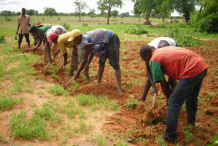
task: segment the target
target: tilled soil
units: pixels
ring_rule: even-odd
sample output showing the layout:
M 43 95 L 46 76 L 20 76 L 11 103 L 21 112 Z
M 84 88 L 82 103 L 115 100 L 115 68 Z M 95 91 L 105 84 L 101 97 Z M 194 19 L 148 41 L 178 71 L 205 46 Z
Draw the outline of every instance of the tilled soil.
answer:
M 152 92 L 150 92 L 145 102 L 140 101 L 138 106 L 132 110 L 127 110 L 126 103 L 130 98 L 139 99 L 142 95 L 147 76 L 144 63 L 139 56 L 139 51 L 142 45 L 148 44 L 146 41 L 122 41 L 124 48 L 120 48 L 120 61 L 122 76 L 122 86 L 124 94 L 121 98 L 116 86 L 116 82 L 115 73 L 112 67 L 107 62 L 106 65 L 101 84 L 97 84 L 98 59 L 94 58 L 90 66 L 90 72 L 91 82 L 85 81 L 84 79 L 84 75 L 80 75 L 79 79 L 75 80 L 79 83 L 79 88 L 77 91 L 71 83 L 67 88 L 68 89 L 72 97 L 78 94 L 83 94 L 106 95 L 109 99 L 117 101 L 122 108 L 115 114 L 107 118 L 105 123 L 102 125 L 102 129 L 112 133 L 121 133 L 129 138 L 129 142 L 138 145 L 142 145 L 138 139 L 145 139 L 149 145 L 157 145 L 157 140 L 158 136 L 163 134 L 166 126 L 166 114 L 167 110 L 166 107 L 162 109 L 158 109 L 152 112 L 151 110 L 152 96 Z M 186 139 L 184 130 L 186 127 L 186 112 L 185 107 L 181 108 L 177 132 L 177 136 L 176 143 L 183 145 L 190 145 L 200 140 L 200 145 L 211 144 L 210 140 L 214 138 L 214 136 L 217 131 L 218 124 L 217 119 L 218 115 L 217 108 L 218 103 L 217 99 L 218 75 L 218 70 L 217 66 L 218 58 L 218 41 L 207 41 L 207 44 L 201 46 L 189 47 L 187 48 L 192 50 L 204 58 L 208 66 L 208 74 L 204 81 L 199 97 L 199 104 L 197 116 L 196 127 L 190 129 L 194 137 L 190 140 Z M 57 77 L 52 77 L 50 72 L 45 73 L 43 79 L 47 81 L 64 85 L 71 79 L 68 75 L 69 71 L 64 69 L 61 73 L 57 73 Z M 46 65 L 41 61 L 33 64 L 33 66 L 36 70 L 36 78 L 43 75 L 43 71 Z M 162 107 L 165 103 L 165 98 L 158 84 L 159 95 L 158 98 L 158 108 Z

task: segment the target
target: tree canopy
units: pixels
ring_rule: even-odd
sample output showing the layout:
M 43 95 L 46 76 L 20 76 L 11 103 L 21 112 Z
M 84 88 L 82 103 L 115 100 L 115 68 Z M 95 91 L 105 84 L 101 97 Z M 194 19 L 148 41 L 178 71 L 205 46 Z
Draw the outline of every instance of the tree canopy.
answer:
M 107 10 L 108 11 L 107 20 L 107 24 L 109 24 L 109 20 L 111 13 L 110 15 L 111 11 L 112 6 L 113 7 L 122 8 L 123 2 L 122 0 L 99 0 L 97 1 L 98 9 L 101 11 Z
M 75 9 L 76 11 L 79 15 L 79 21 L 81 21 L 81 14 L 82 10 L 86 9 L 88 7 L 85 2 L 84 2 L 81 0 L 75 0 L 74 3 L 74 5 L 77 7 Z
M 201 8 L 200 7 L 200 11 L 195 14 L 191 17 L 191 25 L 196 31 L 212 33 L 218 32 L 218 4 L 217 6 L 218 0 L 201 0 L 199 4 Z
M 45 7 L 44 10 L 44 15 L 47 15 L 51 17 L 54 16 L 58 15 L 57 14 L 56 10 L 53 8 L 49 8 Z

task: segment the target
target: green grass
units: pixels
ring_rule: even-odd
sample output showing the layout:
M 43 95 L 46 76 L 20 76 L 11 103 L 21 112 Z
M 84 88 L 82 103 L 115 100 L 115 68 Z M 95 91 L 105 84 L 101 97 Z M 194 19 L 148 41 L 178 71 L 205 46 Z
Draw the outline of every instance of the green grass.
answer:
M 37 101 L 28 101 L 31 106 L 35 108 L 32 117 L 27 117 L 26 111 L 22 111 L 19 113 L 14 113 L 11 115 L 10 122 L 11 130 L 12 136 L 19 138 L 33 140 L 34 138 L 39 139 L 48 139 L 51 134 L 53 139 L 55 139 L 59 145 L 65 145 L 68 139 L 71 137 L 82 135 L 88 137 L 94 126 L 87 121 L 90 115 L 97 115 L 93 118 L 99 118 L 96 112 L 100 111 L 102 113 L 101 109 L 113 110 L 117 110 L 121 107 L 114 101 L 110 102 L 106 96 L 84 95 L 84 94 L 73 97 L 68 96 L 68 91 L 63 89 L 62 85 L 56 85 L 51 87 L 47 90 L 54 95 L 63 95 L 67 98 L 60 98 L 56 96 L 51 96 L 49 102 L 44 102 L 41 108 L 38 107 Z M 0 87 L 1 95 L 0 102 L 1 110 L 5 110 L 13 108 L 16 104 L 20 104 L 23 102 L 10 96 L 13 94 L 17 95 L 28 92 L 32 93 L 34 89 L 32 83 L 35 71 L 31 64 L 41 59 L 41 56 L 35 54 L 27 53 L 23 57 L 22 50 L 16 49 L 17 43 L 14 38 L 17 27 L 17 17 L 11 17 L 11 21 L 5 21 L 4 17 L 0 16 L 0 30 L 3 37 L 0 41 L 4 39 L 4 43 L 0 43 Z M 161 19 L 155 19 L 151 18 L 151 21 L 158 23 L 160 27 L 151 27 L 141 24 L 146 20 L 142 19 L 140 23 L 137 18 L 115 18 L 119 21 L 106 25 L 106 18 L 93 18 L 92 21 L 87 23 L 83 20 L 92 19 L 89 17 L 82 17 L 83 22 L 73 21 L 74 22 L 68 20 L 79 20 L 74 17 L 57 16 L 59 17 L 33 16 L 31 18 L 32 23 L 37 22 L 64 25 L 68 27 L 68 31 L 75 29 L 79 29 L 83 32 L 89 31 L 98 28 L 108 28 L 118 35 L 121 41 L 121 53 L 123 54 L 131 48 L 129 46 L 125 46 L 125 41 L 136 41 L 141 40 L 149 42 L 155 37 L 164 36 L 168 36 L 172 29 L 176 28 L 185 33 L 191 33 L 188 37 L 182 38 L 181 41 L 188 41 L 194 46 L 194 39 L 203 38 L 218 39 L 218 34 L 208 34 L 195 32 L 183 23 L 164 24 L 163 27 Z M 129 28 L 137 28 L 138 25 L 143 30 L 148 31 L 147 38 L 139 35 L 130 35 L 124 32 Z M 117 136 L 112 140 L 116 140 L 116 146 L 126 146 L 127 144 L 128 138 L 117 132 Z M 144 84 L 145 79 L 138 79 L 133 77 L 128 80 L 125 88 L 140 84 Z M 136 100 L 132 98 L 129 98 L 126 103 L 126 108 L 130 110 L 134 109 L 138 104 Z M 96 142 L 97 145 L 106 145 L 104 136 L 96 136 L 91 139 Z M 133 71 L 123 67 L 122 65 L 126 61 L 121 61 L 121 71 L 126 72 L 135 73 L 141 75 L 142 71 L 133 70 Z M 186 142 L 190 140 L 194 136 L 188 130 L 184 130 Z M 58 77 L 55 72 L 57 68 L 51 66 L 51 76 L 56 79 Z M 218 93 L 212 92 L 201 102 L 206 102 Z M 158 145 L 165 145 L 161 138 L 154 136 L 154 140 L 157 140 Z M 2 143 L 6 142 L 7 137 L 0 132 L 1 142 Z M 46 124 L 51 125 L 58 125 L 57 129 L 47 129 Z M 44 92 L 37 91 L 37 95 L 41 96 L 42 102 L 45 95 Z M 96 76 L 98 73 L 90 69 L 90 76 Z M 76 90 L 79 90 L 79 85 L 75 81 L 74 86 Z M 211 143 L 215 144 L 217 141 L 217 136 Z M 96 22 L 97 19 L 105 20 L 104 22 Z M 146 141 L 144 145 L 149 144 L 150 141 Z M 39 78 L 44 79 L 43 73 Z M 22 45 L 26 45 L 25 38 Z M 32 36 L 30 37 L 32 44 L 33 42 Z M 152 133 L 152 126 L 149 132 Z M 207 51 L 214 48 L 210 47 Z M 126 22 L 128 21 L 136 21 L 134 22 Z M 63 116 L 65 120 L 61 120 Z M 191 41 L 190 37 L 194 38 Z M 69 70 L 69 68 L 64 69 Z
M 98 135 L 96 139 L 97 143 L 97 146 L 106 146 L 107 144 L 105 139 L 99 135 Z
M 129 97 L 129 99 L 127 99 L 126 103 L 125 101 L 126 107 L 127 110 L 132 110 L 136 108 L 139 104 L 139 101 L 134 99 L 132 98 L 134 97 Z
M 97 109 L 101 108 L 105 108 L 110 109 L 117 110 L 119 107 L 116 102 L 110 102 L 107 96 L 98 96 L 92 95 L 81 94 L 77 95 L 76 99 L 78 100 L 79 104 L 79 105 L 83 106 L 87 106 L 92 107 L 90 108 L 94 111 Z
M 57 112 L 53 107 L 51 104 L 47 103 L 45 103 L 44 105 L 43 103 L 43 108 L 41 109 L 37 108 L 36 110 L 35 108 L 34 114 L 42 118 L 47 119 L 53 124 L 57 122 L 60 122 L 61 120 L 61 116 L 57 114 Z
M 49 88 L 49 92 L 55 95 L 68 95 L 69 94 L 67 90 L 64 89 L 61 85 L 57 84 L 58 85 L 55 85 Z
M 2 110 L 0 111 L 9 109 L 14 108 L 12 107 L 16 104 L 22 104 L 23 102 L 23 98 L 12 98 L 6 95 L 1 95 L 0 100 L 0 110 Z
M 34 114 L 31 118 L 27 118 L 26 115 L 26 111 L 21 111 L 19 114 L 13 113 L 10 118 L 10 123 L 12 132 L 15 137 L 27 139 L 29 140 L 35 138 L 44 139 L 48 136 L 46 132 L 46 123 L 45 119 L 44 119 L 39 116 Z

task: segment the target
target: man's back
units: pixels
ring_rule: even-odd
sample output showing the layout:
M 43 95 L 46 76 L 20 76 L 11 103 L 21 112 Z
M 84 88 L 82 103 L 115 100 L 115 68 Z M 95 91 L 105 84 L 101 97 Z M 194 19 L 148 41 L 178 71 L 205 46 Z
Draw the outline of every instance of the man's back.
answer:
M 160 49 L 154 50 L 154 51 L 151 58 L 149 63 L 151 67 L 152 71 L 154 69 L 157 64 L 161 64 L 163 72 L 166 74 L 171 77 L 176 79 L 187 78 L 192 77 L 200 73 L 205 69 L 207 68 L 207 66 L 203 58 L 199 56 L 192 51 L 188 49 L 177 47 L 168 46 Z

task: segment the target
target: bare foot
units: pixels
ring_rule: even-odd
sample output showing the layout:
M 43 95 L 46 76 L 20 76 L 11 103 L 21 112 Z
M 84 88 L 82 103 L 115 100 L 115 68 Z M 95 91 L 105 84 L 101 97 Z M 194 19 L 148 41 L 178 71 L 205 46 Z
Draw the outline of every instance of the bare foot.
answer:
M 139 98 L 136 100 L 144 102 L 145 100 L 143 98 Z
M 122 91 L 119 91 L 121 97 L 124 95 Z

